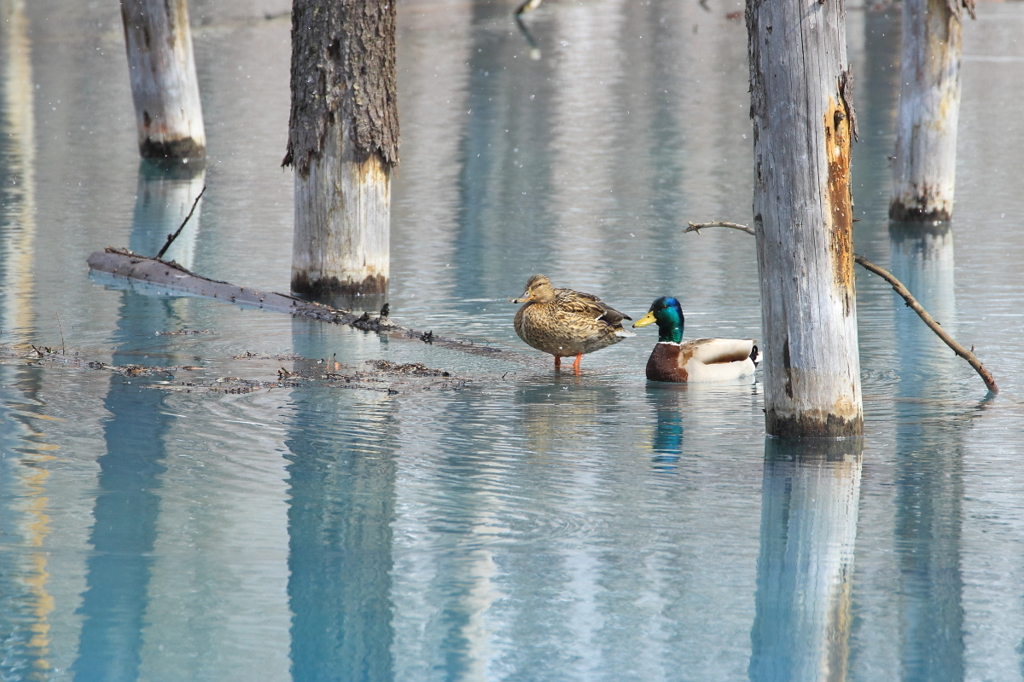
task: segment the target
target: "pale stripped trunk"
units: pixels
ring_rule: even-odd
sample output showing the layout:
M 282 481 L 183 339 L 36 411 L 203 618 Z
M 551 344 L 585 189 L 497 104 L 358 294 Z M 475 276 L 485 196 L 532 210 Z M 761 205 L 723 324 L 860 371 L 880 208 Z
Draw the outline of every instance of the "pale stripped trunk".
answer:
M 851 436 L 863 432 L 852 245 L 852 208 L 849 165 L 853 124 L 845 44 L 845 3 L 798 2 L 794 0 L 747 0 L 755 166 L 754 223 L 757 236 L 764 337 L 766 429 L 773 436 Z
M 162 158 L 183 159 L 204 157 L 206 141 L 186 0 L 122 0 L 121 7 L 133 100 L 136 113 L 140 153 L 143 158 Z
M 902 221 L 951 220 L 954 200 L 957 131 L 960 96 L 961 17 L 952 10 L 946 0 L 904 0 L 900 80 L 901 84 L 897 124 L 890 218 Z
M 295 172 L 295 223 L 293 247 L 292 290 L 317 294 L 337 292 L 366 294 L 386 292 L 389 272 L 390 216 L 390 167 L 377 153 L 359 154 L 355 149 L 346 126 L 332 123 L 326 128 L 322 153 L 310 161 L 308 174 Z

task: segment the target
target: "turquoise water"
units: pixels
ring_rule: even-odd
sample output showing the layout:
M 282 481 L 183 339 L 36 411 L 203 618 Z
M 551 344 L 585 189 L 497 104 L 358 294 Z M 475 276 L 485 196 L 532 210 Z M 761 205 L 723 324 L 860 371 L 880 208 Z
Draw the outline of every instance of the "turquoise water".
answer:
M 1024 678 L 1024 477 L 1021 473 L 1024 295 L 1021 180 L 1024 5 L 985 2 L 965 28 L 956 220 L 919 232 L 886 220 L 899 47 L 899 13 L 850 8 L 848 33 L 861 138 L 854 157 L 857 251 L 900 276 L 949 332 L 980 355 L 1003 389 L 995 398 L 877 277 L 859 270 L 857 283 L 866 434 L 862 442 L 794 446 L 765 440 L 760 383 L 661 387 L 642 378 L 654 331 L 585 357 L 582 375 L 558 374 L 514 335 L 510 302 L 534 272 L 600 296 L 636 319 L 659 294 L 681 297 L 689 335 L 761 336 L 754 240 L 730 229 L 682 235 L 688 221 L 749 221 L 751 182 L 745 27 L 725 15 L 741 4 L 551 0 L 525 18 L 540 59 L 510 18 L 514 3 L 406 0 L 398 6 L 402 163 L 393 186 L 391 310 L 396 323 L 520 352 L 516 362 L 120 284 L 88 273 L 87 255 L 110 244 L 155 253 L 206 184 L 198 214 L 171 256 L 208 277 L 269 290 L 285 291 L 290 275 L 292 175 L 283 169 L 288 106 L 288 2 L 194 2 L 191 6 L 210 157 L 206 167 L 168 177 L 139 162 L 117 6 L 3 0 L 0 177 L 0 343 L 9 349 L 0 365 L 0 680 L 806 680 L 1018 680 Z M 270 387 L 280 374 L 322 367 L 371 378 L 375 359 L 449 371 L 452 380 L 305 381 Z M 158 367 L 143 376 L 88 367 L 87 362 Z M 31 362 L 26 343 L 63 351 L 57 358 Z

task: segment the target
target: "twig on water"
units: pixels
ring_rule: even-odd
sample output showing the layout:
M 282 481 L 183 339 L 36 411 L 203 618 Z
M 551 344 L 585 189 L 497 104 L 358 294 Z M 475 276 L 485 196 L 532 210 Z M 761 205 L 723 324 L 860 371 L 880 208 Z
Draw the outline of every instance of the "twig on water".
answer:
M 204 185 L 202 189 L 194 201 L 188 214 L 177 230 L 173 234 L 169 234 L 167 240 L 156 256 L 157 259 L 161 259 L 173 242 L 180 234 L 183 229 L 192 216 L 196 208 L 199 201 L 205 192 L 206 186 Z
M 994 394 L 1000 392 L 992 375 L 977 358 L 972 351 L 965 348 L 951 337 L 931 316 L 896 277 L 884 269 L 874 264 L 861 255 L 853 254 L 856 263 L 887 281 L 906 303 L 939 338 L 959 356 L 966 360 L 982 379 L 990 392 Z M 743 224 L 717 221 L 715 222 L 697 223 L 691 222 L 684 232 L 697 232 L 704 227 L 726 227 L 740 230 L 752 235 L 756 234 L 754 230 Z

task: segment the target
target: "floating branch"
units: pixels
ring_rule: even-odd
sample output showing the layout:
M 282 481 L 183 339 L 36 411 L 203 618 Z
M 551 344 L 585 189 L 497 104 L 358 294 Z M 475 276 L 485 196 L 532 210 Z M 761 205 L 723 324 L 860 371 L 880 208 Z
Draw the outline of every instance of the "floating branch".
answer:
M 259 368 L 252 368 L 252 373 L 265 373 L 265 362 L 282 361 L 292 363 L 293 369 L 278 368 L 276 380 L 257 379 L 211 375 L 206 367 L 194 365 L 152 366 L 135 364 L 113 365 L 97 360 L 89 360 L 79 351 L 34 346 L 8 346 L 0 344 L 0 365 L 26 365 L 38 367 L 69 367 L 84 370 L 104 371 L 130 378 L 153 378 L 157 381 L 141 384 L 145 388 L 177 393 L 200 393 L 245 394 L 260 390 L 306 386 L 316 383 L 340 388 L 385 392 L 392 395 L 402 392 L 417 391 L 462 390 L 471 380 L 440 369 L 432 369 L 420 363 L 399 364 L 383 360 L 367 360 L 357 367 L 344 366 L 334 361 L 316 360 L 293 355 L 262 355 L 248 352 L 244 355 L 229 356 L 232 361 L 256 361 Z M 244 373 L 244 364 L 234 366 Z
M 872 263 L 863 256 L 853 254 L 856 263 L 887 281 L 906 303 L 939 338 L 959 356 L 966 360 L 982 379 L 991 393 L 998 393 L 999 389 L 993 377 L 973 353 L 954 340 L 931 316 L 896 277 L 884 269 Z M 701 223 L 690 222 L 684 233 L 693 232 L 699 233 L 700 229 L 711 227 L 725 227 L 739 230 L 755 236 L 754 230 L 748 226 L 736 223 L 717 221 Z
M 111 275 L 197 296 L 221 300 L 232 303 L 340 324 L 393 337 L 415 338 L 427 343 L 527 365 L 539 365 L 541 358 L 495 347 L 475 344 L 471 341 L 443 337 L 430 331 L 423 332 L 393 324 L 387 319 L 391 307 L 386 303 L 376 317 L 365 312 L 360 315 L 352 312 L 274 292 L 265 292 L 203 277 L 191 272 L 178 264 L 140 255 L 126 249 L 109 247 L 89 255 L 88 265 L 93 270 Z

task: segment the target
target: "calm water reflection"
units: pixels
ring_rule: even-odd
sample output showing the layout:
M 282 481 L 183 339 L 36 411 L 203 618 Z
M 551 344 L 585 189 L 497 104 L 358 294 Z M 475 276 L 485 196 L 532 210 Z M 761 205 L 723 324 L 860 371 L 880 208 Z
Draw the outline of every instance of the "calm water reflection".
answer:
M 394 680 L 391 582 L 393 536 L 392 525 L 395 519 L 395 453 L 389 433 L 395 421 L 388 407 L 364 414 L 349 438 L 321 437 L 322 424 L 348 421 L 345 414 L 351 406 L 335 400 L 323 405 L 323 396 L 294 394 L 295 409 L 288 440 L 289 509 L 288 514 L 289 556 L 288 603 L 293 615 L 290 629 L 292 674 L 294 680 Z
M 823 443 L 788 443 L 766 440 L 764 482 L 762 489 L 761 548 L 758 564 L 757 613 L 752 631 L 752 652 L 749 673 L 751 680 L 837 680 L 846 678 L 850 645 L 854 548 L 856 536 L 863 447 L 861 439 Z
M 0 344 L 49 346 L 81 360 L 165 368 L 147 378 L 74 365 L 37 366 L 7 354 L 0 368 L 0 678 L 7 680 L 795 680 L 1024 680 L 1024 476 L 1021 472 L 1024 245 L 1015 221 L 1024 211 L 1017 161 L 1024 153 L 1021 103 L 1024 9 L 1020 3 L 985 3 L 966 28 L 956 221 L 919 230 L 886 219 L 899 46 L 898 13 L 849 9 L 861 141 L 855 148 L 856 250 L 901 277 L 939 321 L 991 367 L 1004 392 L 988 400 L 982 384 L 877 277 L 860 273 L 858 304 L 867 432 L 863 440 L 799 446 L 765 440 L 760 385 L 655 386 L 642 379 L 653 333 L 588 356 L 582 376 L 556 373 L 514 335 L 508 301 L 534 272 L 598 294 L 636 318 L 662 293 L 683 298 L 689 335 L 761 336 L 754 241 L 731 230 L 682 236 L 687 220 L 749 220 L 751 184 L 745 28 L 725 15 L 740 3 L 548 2 L 524 19 L 542 56 L 535 60 L 506 3 L 462 0 L 403 0 L 398 8 L 402 163 L 394 189 L 391 313 L 401 324 L 521 350 L 524 362 L 508 362 L 110 282 L 86 272 L 87 254 L 111 244 L 155 254 L 207 185 L 195 216 L 168 256 L 210 277 L 275 291 L 289 282 L 292 177 L 281 169 L 288 113 L 289 4 L 284 0 L 191 2 L 210 157 L 205 165 L 167 169 L 139 162 L 117 6 L 0 0 Z M 320 383 L 239 394 L 175 390 L 192 377 L 270 380 L 328 358 L 354 370 L 375 359 L 439 367 L 469 381 L 454 390 L 367 390 Z

